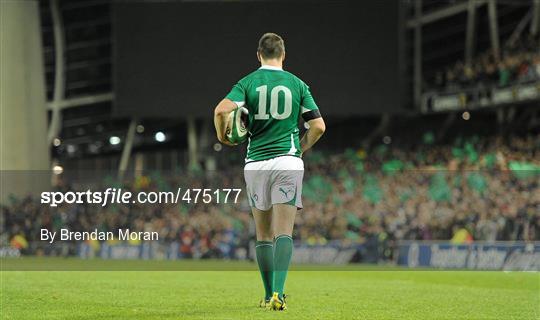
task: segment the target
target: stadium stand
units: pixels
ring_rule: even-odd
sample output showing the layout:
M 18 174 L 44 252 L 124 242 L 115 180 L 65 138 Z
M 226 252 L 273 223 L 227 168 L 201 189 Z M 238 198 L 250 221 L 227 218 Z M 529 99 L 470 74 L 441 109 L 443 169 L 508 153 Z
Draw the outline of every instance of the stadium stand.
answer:
M 540 79 L 540 47 L 537 39 L 530 37 L 514 42 L 504 49 L 501 59 L 496 59 L 490 51 L 485 52 L 474 59 L 471 64 L 466 64 L 462 61 L 458 61 L 453 65 L 447 68 L 443 71 L 438 71 L 432 81 L 427 84 L 434 89 L 440 89 L 448 91 L 452 91 L 469 88 L 477 86 L 489 86 L 494 85 L 503 87 L 513 83 L 532 81 Z
M 539 141 L 537 136 L 513 137 L 506 141 L 500 137 L 473 137 L 457 139 L 450 145 L 434 145 L 429 132 L 417 146 L 404 149 L 382 144 L 368 150 L 348 149 L 340 153 L 313 152 L 307 156 L 306 161 L 309 172 L 304 185 L 304 209 L 297 219 L 296 240 L 309 245 L 319 245 L 337 241 L 376 248 L 377 259 L 392 259 L 396 240 L 449 240 L 456 243 L 469 243 L 475 241 L 523 240 L 527 241 L 540 240 L 540 200 L 538 192 Z M 85 204 L 63 205 L 53 209 L 39 204 L 39 199 L 29 197 L 24 199 L 13 199 L 10 205 L 2 207 L 3 242 L 10 242 L 25 252 L 37 254 L 75 254 L 77 247 L 62 247 L 63 252 L 43 252 L 44 245 L 36 240 L 42 227 L 56 232 L 60 229 L 114 231 L 119 228 L 128 228 L 134 231 L 159 230 L 161 243 L 174 244 L 180 258 L 243 258 L 236 248 L 248 250 L 253 231 L 246 200 L 242 199 L 238 204 L 223 206 L 201 204 L 157 205 L 110 205 L 103 207 Z M 109 177 L 99 183 L 136 191 L 169 190 L 179 185 L 234 186 L 243 187 L 243 180 L 237 174 L 242 168 L 238 166 L 218 174 L 214 173 L 210 176 L 204 172 L 178 173 L 171 177 L 164 173 L 154 172 L 124 181 Z M 60 181 L 56 187 L 58 191 L 78 190 L 68 181 Z

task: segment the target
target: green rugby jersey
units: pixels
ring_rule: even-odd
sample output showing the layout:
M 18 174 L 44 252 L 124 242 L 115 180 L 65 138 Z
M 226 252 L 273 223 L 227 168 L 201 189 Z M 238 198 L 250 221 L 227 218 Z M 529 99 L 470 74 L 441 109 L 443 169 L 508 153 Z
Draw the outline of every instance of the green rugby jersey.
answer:
M 243 78 L 234 86 L 226 98 L 234 102 L 239 106 L 245 106 L 249 112 L 249 119 L 248 128 L 249 132 L 246 162 L 265 160 L 284 155 L 300 156 L 302 152 L 300 148 L 298 123 L 300 115 L 307 112 L 319 110 L 310 92 L 309 88 L 302 80 L 290 73 L 279 68 L 270 66 L 262 66 L 262 67 Z

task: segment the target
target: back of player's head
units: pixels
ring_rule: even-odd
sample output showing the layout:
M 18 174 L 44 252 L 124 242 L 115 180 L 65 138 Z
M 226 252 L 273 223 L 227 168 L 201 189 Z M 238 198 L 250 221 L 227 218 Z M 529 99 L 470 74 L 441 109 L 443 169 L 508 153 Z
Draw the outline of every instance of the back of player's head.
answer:
M 278 35 L 274 33 L 266 33 L 260 38 L 258 48 L 258 52 L 263 59 L 274 59 L 281 58 L 285 51 L 285 47 L 283 39 Z

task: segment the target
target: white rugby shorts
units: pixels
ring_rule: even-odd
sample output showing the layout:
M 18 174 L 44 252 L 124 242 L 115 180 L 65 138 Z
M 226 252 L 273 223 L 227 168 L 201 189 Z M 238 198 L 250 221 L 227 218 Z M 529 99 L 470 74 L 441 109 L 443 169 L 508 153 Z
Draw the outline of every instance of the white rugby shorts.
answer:
M 302 208 L 301 193 L 302 195 L 302 183 L 304 171 L 304 164 L 301 158 L 293 156 L 281 156 L 270 159 L 259 161 L 250 162 L 245 165 L 244 170 L 246 185 L 246 189 L 250 206 L 265 211 L 269 210 L 274 204 L 288 204 L 293 205 L 300 209 Z

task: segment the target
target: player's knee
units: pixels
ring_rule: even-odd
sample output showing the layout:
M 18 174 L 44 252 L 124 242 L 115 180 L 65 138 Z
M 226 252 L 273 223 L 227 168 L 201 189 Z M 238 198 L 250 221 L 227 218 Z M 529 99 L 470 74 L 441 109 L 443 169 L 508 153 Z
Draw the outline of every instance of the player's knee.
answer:
M 269 230 L 268 232 L 262 233 L 258 232 L 256 237 L 257 239 L 257 241 L 273 241 L 273 235 Z
M 270 227 L 260 227 L 258 228 L 256 234 L 257 232 L 256 238 L 257 236 L 257 241 L 272 241 L 273 239 L 273 235 L 272 231 Z
M 292 232 L 274 232 L 273 235 L 272 239 L 275 239 L 280 236 L 288 236 L 292 238 Z
M 281 235 L 293 236 L 292 235 L 292 229 L 294 229 L 290 226 L 277 226 L 273 229 L 272 236 L 274 238 Z

